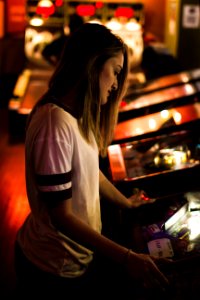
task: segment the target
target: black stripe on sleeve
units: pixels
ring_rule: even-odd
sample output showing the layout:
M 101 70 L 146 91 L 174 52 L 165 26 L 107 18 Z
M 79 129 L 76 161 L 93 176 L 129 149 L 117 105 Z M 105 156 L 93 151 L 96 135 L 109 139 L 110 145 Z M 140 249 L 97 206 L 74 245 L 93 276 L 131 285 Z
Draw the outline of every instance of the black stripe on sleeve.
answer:
M 51 186 L 65 184 L 70 182 L 72 177 L 72 173 L 70 170 L 69 172 L 58 174 L 54 174 L 44 175 L 36 174 L 36 183 L 40 186 Z
M 41 200 L 47 204 L 47 206 L 52 207 L 56 207 L 56 205 L 63 201 L 71 198 L 72 196 L 72 188 L 70 188 L 65 190 L 59 191 L 43 192 L 39 191 L 39 196 Z

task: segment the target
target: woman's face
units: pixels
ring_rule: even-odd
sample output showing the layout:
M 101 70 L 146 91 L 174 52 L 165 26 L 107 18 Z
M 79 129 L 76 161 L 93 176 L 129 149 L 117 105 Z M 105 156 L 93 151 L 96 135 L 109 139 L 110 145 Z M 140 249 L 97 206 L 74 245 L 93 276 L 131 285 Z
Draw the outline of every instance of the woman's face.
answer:
M 124 59 L 123 53 L 120 51 L 117 55 L 107 60 L 103 66 L 102 70 L 101 71 L 99 80 L 100 92 L 100 99 L 101 105 L 106 104 L 108 100 L 108 98 L 114 88 L 116 90 L 118 87 L 118 76 L 121 71 L 123 67 Z

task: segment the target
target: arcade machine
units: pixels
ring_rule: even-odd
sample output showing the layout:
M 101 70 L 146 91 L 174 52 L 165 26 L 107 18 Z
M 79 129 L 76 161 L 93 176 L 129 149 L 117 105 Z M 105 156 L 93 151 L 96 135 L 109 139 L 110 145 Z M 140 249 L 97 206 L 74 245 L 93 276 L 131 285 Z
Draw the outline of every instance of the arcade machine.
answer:
M 135 117 L 141 116 L 162 110 L 167 109 L 171 107 L 176 107 L 181 105 L 190 103 L 195 102 L 199 100 L 199 88 L 200 80 L 195 79 L 197 81 L 183 83 L 164 88 L 157 89 L 157 90 L 146 93 L 139 96 L 126 94 L 123 100 L 120 104 L 119 111 L 119 116 L 118 121 L 119 123 L 123 121 L 128 120 Z M 159 84 L 159 81 L 163 78 L 157 80 Z
M 48 85 L 48 81 L 53 71 L 53 67 L 43 58 L 42 53 L 43 48 L 60 34 L 63 29 L 63 16 L 61 6 L 60 8 L 61 1 L 55 1 L 54 5 L 52 1 L 31 1 L 27 0 L 26 5 L 26 9 L 27 25 L 25 31 L 25 39 L 24 50 L 27 60 L 25 69 L 21 73 L 18 78 L 14 88 L 12 97 L 9 102 L 9 127 L 11 140 L 23 139 L 26 120 L 28 115 L 37 101 L 46 90 Z
M 146 81 L 142 84 L 139 85 L 139 86 L 132 84 L 130 75 L 129 84 L 125 98 L 130 98 L 130 95 L 133 99 L 134 98 L 153 92 L 170 87 L 185 84 L 183 83 L 188 83 L 193 82 L 197 80 L 200 80 L 200 68 L 195 68 L 197 69 L 187 70 L 174 74 L 166 75 L 158 78 Z
M 124 163 L 120 164 L 123 160 L 119 156 L 115 155 L 115 149 L 121 149 L 121 145 L 122 146 L 128 143 L 136 145 L 141 145 L 143 140 L 147 139 L 151 139 L 151 142 L 156 144 L 157 139 L 164 134 L 167 143 L 168 143 L 167 138 L 169 136 L 174 135 L 178 142 L 182 131 L 187 131 L 191 138 L 191 140 L 194 135 L 196 138 L 196 143 L 198 146 L 198 139 L 200 136 L 199 132 L 200 120 L 200 104 L 197 100 L 197 102 L 186 104 L 181 106 L 173 107 L 169 109 L 164 109 L 155 113 L 153 113 L 127 120 L 117 124 L 114 133 L 112 144 L 108 149 L 108 155 L 109 161 L 106 163 L 111 166 L 111 170 L 112 172 L 111 176 L 113 180 L 117 176 L 118 178 L 117 172 L 114 167 L 114 165 L 124 166 Z M 119 173 L 124 170 L 122 173 L 124 177 L 119 179 L 127 182 L 126 178 L 127 176 L 124 167 L 121 167 Z M 142 172 L 140 167 L 138 164 L 138 168 L 135 168 L 135 173 Z M 145 180 L 147 173 L 142 174 L 143 180 Z M 158 179 L 160 179 L 160 175 L 158 171 Z M 111 156 L 112 148 L 114 154 Z M 136 176 L 132 173 L 132 174 L 131 178 Z M 151 175 L 147 182 L 150 182 Z M 117 165 L 117 160 L 120 162 Z M 156 149 L 157 152 L 160 148 Z M 133 172 L 134 166 L 131 171 Z M 106 170 L 106 167 L 103 168 Z
M 162 133 L 169 133 L 173 131 L 179 131 L 183 129 L 192 128 L 198 127 L 200 113 L 199 108 L 200 110 L 199 95 L 195 102 L 178 106 L 173 106 L 170 108 L 162 109 L 154 113 L 147 114 L 143 116 L 137 117 L 118 123 L 115 128 L 112 144 L 128 142 L 135 140 L 139 140 L 146 137 L 152 137 Z
M 158 134 L 153 137 L 148 137 L 138 140 L 110 145 L 108 149 L 109 167 L 111 180 L 127 193 L 128 189 L 131 195 L 131 193 L 134 187 L 144 188 L 151 197 L 160 197 L 170 193 L 175 193 L 191 186 L 191 188 L 198 188 L 199 184 L 200 166 L 200 155 L 199 148 L 200 138 L 199 129 L 200 119 L 198 119 L 198 124 L 196 120 L 195 123 L 194 128 L 186 128 L 179 131 L 174 131 L 167 133 Z

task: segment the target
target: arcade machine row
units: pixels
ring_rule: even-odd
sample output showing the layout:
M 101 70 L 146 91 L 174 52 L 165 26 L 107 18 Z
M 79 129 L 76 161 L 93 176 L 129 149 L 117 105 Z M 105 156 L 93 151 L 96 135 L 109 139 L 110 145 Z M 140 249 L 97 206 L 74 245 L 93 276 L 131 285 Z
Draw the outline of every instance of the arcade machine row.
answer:
M 108 147 L 109 173 L 111 181 L 128 197 L 139 190 L 145 191 L 143 198 L 145 205 L 133 210 L 120 211 L 117 222 L 118 228 L 117 239 L 131 249 L 139 252 L 146 253 L 160 257 L 167 257 L 172 259 L 173 265 L 162 269 L 170 282 L 171 293 L 169 298 L 179 300 L 186 299 L 190 296 L 195 298 L 199 296 L 200 234 L 200 187 L 199 183 L 200 173 L 200 108 L 199 103 L 193 103 L 172 110 L 167 112 L 175 119 L 172 123 L 168 122 L 168 131 L 157 131 L 155 125 L 158 121 L 153 114 L 143 118 L 148 118 L 146 124 L 154 126 L 154 135 L 148 134 L 149 126 L 143 126 L 143 135 L 139 129 L 145 121 L 142 117 L 131 120 L 133 128 L 129 127 L 131 135 L 129 142 L 121 139 L 121 143 L 114 143 Z M 148 203 L 148 199 L 154 199 L 154 203 Z M 124 129 L 121 133 L 128 132 Z
M 130 59 L 132 66 L 137 66 L 141 62 L 143 47 L 142 27 L 144 23 L 144 6 L 140 3 L 120 3 L 106 2 L 70 1 L 66 0 L 58 1 L 44 1 L 28 0 L 26 4 L 27 20 L 27 27 L 25 31 L 25 43 L 24 48 L 27 59 L 27 66 L 19 76 L 13 91 L 13 95 L 9 102 L 10 122 L 10 129 L 11 137 L 17 138 L 24 134 L 24 126 L 27 117 L 34 105 L 47 88 L 49 79 L 54 69 L 54 67 L 41 55 L 44 48 L 64 33 L 65 35 L 69 35 L 70 31 L 69 24 L 69 19 L 72 14 L 77 14 L 82 18 L 84 22 L 96 22 L 104 24 L 123 38 L 129 46 L 130 50 Z

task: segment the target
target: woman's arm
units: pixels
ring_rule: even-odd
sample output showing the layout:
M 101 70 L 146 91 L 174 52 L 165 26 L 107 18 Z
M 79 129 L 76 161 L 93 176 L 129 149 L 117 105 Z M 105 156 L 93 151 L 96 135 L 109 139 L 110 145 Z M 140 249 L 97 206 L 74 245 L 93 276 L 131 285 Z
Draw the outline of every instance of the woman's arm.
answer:
M 91 228 L 88 224 L 84 222 L 73 213 L 72 208 L 72 200 L 68 199 L 58 204 L 58 206 L 50 210 L 50 214 L 52 222 L 56 228 L 65 234 L 79 243 L 92 250 L 92 251 L 97 250 L 104 255 L 108 257 L 112 257 L 117 263 L 122 263 L 125 257 L 127 250 L 126 248 L 117 244 L 104 236 L 103 236 L 96 231 Z
M 125 197 L 106 177 L 99 169 L 99 179 L 100 195 L 105 199 L 117 205 L 122 208 L 135 208 L 148 203 L 152 203 L 156 200 L 152 199 L 148 199 L 148 201 L 144 200 L 144 191 L 140 190 L 134 194 L 129 198 Z
M 114 203 L 115 204 L 122 208 L 131 208 L 131 201 L 122 194 L 106 177 L 99 169 L 99 183 L 100 195 L 107 200 Z
M 56 228 L 68 236 L 89 249 L 97 251 L 105 256 L 127 268 L 128 273 L 129 272 L 133 279 L 141 280 L 145 286 L 159 288 L 164 288 L 169 283 L 165 277 L 156 265 L 156 261 L 161 261 L 164 259 L 154 258 L 149 255 L 145 254 L 140 254 L 136 253 L 117 243 L 102 235 L 94 230 L 87 224 L 82 221 L 74 215 L 72 210 L 71 199 L 68 199 L 59 204 L 58 206 L 50 210 L 50 214 L 52 221 Z

